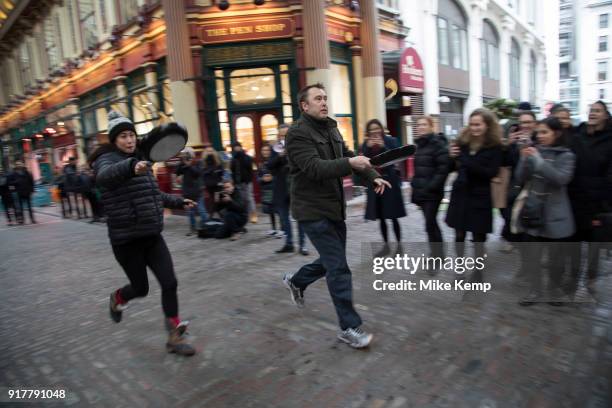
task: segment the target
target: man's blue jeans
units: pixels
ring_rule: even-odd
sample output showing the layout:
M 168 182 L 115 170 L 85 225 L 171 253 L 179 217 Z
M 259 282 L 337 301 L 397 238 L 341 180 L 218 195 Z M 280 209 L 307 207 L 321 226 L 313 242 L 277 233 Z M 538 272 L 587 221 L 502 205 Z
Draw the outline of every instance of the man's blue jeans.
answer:
M 189 217 L 191 229 L 196 230 L 196 213 L 198 213 L 200 217 L 200 227 L 209 217 L 204 204 L 204 198 L 200 197 L 197 201 L 197 206 L 189 209 Z
M 346 226 L 344 221 L 334 221 L 326 219 L 315 221 L 303 221 L 299 222 L 308 237 L 318 252 L 320 257 L 312 263 L 305 265 L 290 279 L 294 285 L 304 290 L 312 283 L 325 276 L 336 311 L 341 329 L 356 328 L 362 324 L 362 320 L 354 308 L 352 298 L 352 283 L 351 272 L 346 261 Z
M 278 213 L 285 236 L 286 240 L 285 244 L 289 246 L 293 246 L 293 238 L 291 220 L 290 222 L 289 205 L 284 205 L 280 206 L 275 206 Z M 305 233 L 302 225 L 298 222 L 298 230 L 299 244 L 300 248 L 305 247 Z

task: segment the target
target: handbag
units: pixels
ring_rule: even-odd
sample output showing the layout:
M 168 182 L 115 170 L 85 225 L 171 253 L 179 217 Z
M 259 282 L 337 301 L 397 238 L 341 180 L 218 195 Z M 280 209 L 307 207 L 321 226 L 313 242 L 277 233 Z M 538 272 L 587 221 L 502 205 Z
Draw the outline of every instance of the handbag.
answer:
M 544 208 L 547 194 L 538 193 L 530 190 L 529 193 L 520 212 L 520 221 L 523 226 L 528 229 L 533 229 L 542 227 L 544 224 Z

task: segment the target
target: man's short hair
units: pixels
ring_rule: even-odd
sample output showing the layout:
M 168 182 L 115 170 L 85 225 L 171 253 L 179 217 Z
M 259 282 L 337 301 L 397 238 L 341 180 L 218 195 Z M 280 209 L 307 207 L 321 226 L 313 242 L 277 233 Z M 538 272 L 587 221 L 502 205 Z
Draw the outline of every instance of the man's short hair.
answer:
M 307 100 L 309 90 L 313 88 L 318 88 L 322 90 L 326 90 L 323 84 L 319 82 L 317 83 L 308 85 L 303 88 L 299 91 L 297 96 L 298 100 L 298 102 L 299 110 L 302 111 L 302 106 L 301 104 Z

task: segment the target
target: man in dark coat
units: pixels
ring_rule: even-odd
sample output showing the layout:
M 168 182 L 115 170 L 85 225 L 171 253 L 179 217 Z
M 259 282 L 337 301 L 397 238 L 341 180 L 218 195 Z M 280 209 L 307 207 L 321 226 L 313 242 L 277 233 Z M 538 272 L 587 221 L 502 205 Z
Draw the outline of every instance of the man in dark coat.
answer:
M 2 169 L 0 169 L 0 196 L 5 212 L 7 219 L 7 224 L 12 227 L 13 223 L 13 216 L 14 214 L 16 219 L 14 200 L 13 199 L 12 192 L 14 188 L 10 183 L 9 175 L 8 177 Z M 10 213 L 13 212 L 13 215 Z
M 576 156 L 576 163 L 574 177 L 568 188 L 569 195 L 572 206 L 577 231 L 571 242 L 588 242 L 587 283 L 587 289 L 593 293 L 596 278 L 598 274 L 600 243 L 595 241 L 611 241 L 612 237 L 595 237 L 596 230 L 602 226 L 598 216 L 603 213 L 612 211 L 612 122 L 605 103 L 599 101 L 591 105 L 588 122 L 580 124 L 570 141 L 570 147 Z M 571 296 L 576 291 L 580 277 L 580 265 L 582 264 L 581 245 L 577 244 L 572 259 L 572 278 L 566 289 Z
M 308 85 L 298 93 L 298 102 L 302 115 L 291 127 L 287 136 L 287 150 L 291 177 L 291 209 L 294 217 L 303 227 L 310 240 L 319 253 L 320 258 L 302 267 L 297 273 L 285 275 L 284 282 L 290 292 L 292 301 L 299 306 L 304 304 L 303 292 L 308 286 L 324 276 L 336 310 L 341 330 L 337 338 L 355 348 L 367 347 L 373 337 L 361 329 L 362 320 L 353 305 L 351 276 L 346 257 L 346 206 L 342 179 L 356 171 L 366 180 L 377 185 L 377 192 L 382 194 L 389 183 L 385 181 L 372 169 L 368 158 L 354 155 L 346 146 L 338 129 L 336 121 L 328 117 L 327 95 L 322 84 Z
M 250 215 L 251 222 L 256 223 L 257 219 L 255 204 L 253 193 L 253 158 L 246 153 L 239 142 L 235 142 L 232 146 L 233 150 L 233 156 L 230 165 L 235 188 L 240 191 L 241 195 L 246 201 L 248 205 L 248 211 Z
M 182 189 L 183 197 L 191 200 L 197 203 L 197 208 L 191 208 L 189 211 L 190 231 L 187 235 L 193 235 L 196 231 L 196 211 L 200 217 L 200 227 L 208 218 L 208 214 L 205 207 L 202 192 L 203 169 L 200 163 L 194 159 L 190 153 L 187 152 L 182 155 L 182 160 L 177 169 L 176 174 L 183 177 L 182 182 Z
M 285 244 L 282 248 L 276 251 L 278 253 L 289 253 L 294 251 L 292 226 L 290 218 L 289 167 L 287 158 L 285 138 L 290 126 L 285 124 L 280 124 L 278 132 L 278 146 L 281 148 L 279 154 L 270 159 L 269 168 L 273 177 L 273 204 L 275 209 L 278 213 L 286 239 Z M 302 226 L 298 222 L 299 252 L 303 255 L 310 254 L 306 248 L 305 239 L 305 233 Z
M 79 174 L 79 180 L 78 187 L 79 191 L 82 196 L 83 200 L 83 205 L 84 217 L 87 218 L 87 210 L 85 200 L 87 200 L 90 204 L 91 209 L 92 213 L 92 220 L 89 222 L 92 223 L 100 220 L 100 216 L 99 205 L 96 194 L 94 180 L 91 173 L 88 168 L 82 168 Z
M 74 200 L 74 204 L 76 209 L 78 219 L 82 217 L 81 216 L 78 200 L 79 193 L 77 192 L 79 180 L 78 179 L 78 175 L 75 157 L 69 157 L 69 163 L 63 168 L 64 180 L 64 189 L 66 193 L 69 202 L 69 206 L 70 216 L 72 216 L 72 206 L 71 201 Z
M 23 161 L 19 160 L 15 162 L 15 169 L 9 177 L 10 182 L 14 187 L 16 194 L 17 192 L 18 201 L 16 206 L 17 212 L 16 217 L 19 223 L 23 224 L 25 220 L 24 211 L 25 204 L 27 204 L 30 217 L 32 224 L 36 223 L 33 214 L 31 201 L 31 197 L 34 191 L 34 181 L 32 175 L 25 167 Z

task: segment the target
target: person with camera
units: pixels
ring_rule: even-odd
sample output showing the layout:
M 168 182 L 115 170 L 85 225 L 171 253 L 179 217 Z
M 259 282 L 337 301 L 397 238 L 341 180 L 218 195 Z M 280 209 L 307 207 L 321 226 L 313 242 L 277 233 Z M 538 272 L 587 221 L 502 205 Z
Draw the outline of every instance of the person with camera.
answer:
M 556 117 L 550 117 L 539 122 L 537 126 L 537 146 L 523 145 L 520 151 L 520 160 L 517 166 L 516 175 L 517 181 L 525 185 L 527 196 L 518 216 L 519 226 L 525 230 L 524 241 L 530 243 L 523 248 L 524 266 L 529 269 L 523 272 L 529 279 L 531 288 L 529 293 L 518 303 L 523 306 L 529 306 L 543 300 L 541 259 L 544 247 L 548 247 L 549 293 L 549 304 L 557 306 L 562 304 L 563 293 L 561 287 L 564 268 L 564 258 L 560 243 L 567 240 L 575 232 L 575 226 L 567 190 L 567 186 L 574 175 L 575 155 L 567 146 L 561 122 Z
M 166 326 L 169 332 L 166 348 L 168 352 L 186 356 L 195 355 L 195 350 L 185 337 L 188 322 L 179 319 L 177 284 L 171 255 L 161 233 L 163 229 L 163 207 L 188 210 L 197 204 L 192 200 L 161 192 L 151 170 L 151 162 L 139 160 L 136 142 L 136 131 L 133 123 L 128 119 L 111 110 L 109 117 L 108 131 L 110 143 L 99 146 L 89 159 L 90 165 L 94 170 L 96 184 L 102 190 L 102 199 L 106 213 L 109 238 L 114 255 L 130 281 L 128 285 L 111 292 L 109 308 L 111 319 L 118 324 L 122 319 L 122 313 L 130 300 L 148 295 L 149 289 L 147 267 L 151 268 L 161 287 L 161 300 Z
M 334 304 L 340 325 L 339 339 L 355 349 L 369 346 L 373 336 L 361 328 L 362 321 L 353 304 L 352 279 L 346 256 L 347 231 L 345 222 L 346 208 L 342 178 L 357 172 L 366 180 L 375 185 L 374 189 L 377 194 L 383 194 L 386 188 L 392 187 L 372 167 L 370 159 L 364 156 L 356 156 L 346 147 L 336 121 L 328 116 L 327 94 L 323 85 L 319 83 L 305 86 L 297 95 L 301 116 L 291 127 L 288 133 L 286 145 L 291 177 L 291 209 L 294 217 L 301 224 L 320 257 L 313 262 L 303 266 L 294 274 L 286 274 L 283 280 L 289 291 L 293 303 L 299 307 L 304 305 L 304 292 L 309 285 L 324 277 Z
M 248 208 L 245 200 L 240 190 L 236 189 L 232 180 L 228 180 L 223 183 L 223 189 L 218 197 L 215 210 L 220 214 L 223 220 L 223 224 L 216 233 L 215 238 L 219 239 L 228 238 L 232 241 L 238 240 L 240 236 L 239 233 L 243 231 L 248 219 Z
M 520 146 L 533 145 L 536 141 L 536 132 L 537 122 L 535 114 L 531 111 L 520 111 L 517 118 L 519 123 L 512 127 L 505 142 L 502 147 L 503 152 L 502 167 L 509 168 L 509 182 L 507 188 L 506 206 L 499 209 L 504 220 L 504 224 L 501 235 L 505 241 L 502 247 L 502 252 L 511 253 L 515 248 L 513 244 L 522 241 L 522 234 L 516 234 L 511 231 L 511 214 L 514 203 L 523 186 L 518 182 L 514 176 L 520 157 Z
M 181 153 L 181 162 L 177 168 L 176 172 L 177 176 L 182 176 L 182 193 L 183 197 L 196 202 L 197 206 L 189 209 L 188 213 L 190 225 L 190 231 L 185 235 L 190 236 L 197 232 L 196 221 L 196 214 L 200 215 L 200 227 L 208 218 L 208 214 L 205 207 L 202 192 L 202 178 L 203 172 L 200 163 L 193 156 L 191 152 L 188 151 Z
M 365 214 L 365 219 L 373 221 L 379 220 L 381 234 L 384 241 L 383 248 L 374 256 L 378 257 L 385 256 L 391 252 L 389 245 L 389 235 L 388 231 L 387 220 L 390 220 L 397 243 L 396 252 L 402 252 L 401 245 L 401 228 L 398 219 L 407 216 L 402 194 L 401 183 L 401 179 L 398 171 L 395 166 L 388 166 L 378 170 L 386 181 L 390 182 L 391 188 L 387 190 L 381 195 L 376 193 L 373 187 L 368 188 L 367 193 L 367 200 Z M 371 119 L 366 124 L 366 140 L 361 147 L 361 151 L 364 156 L 371 158 L 386 151 L 399 147 L 397 141 L 394 137 L 385 135 L 385 130 L 381 122 L 377 119 Z

